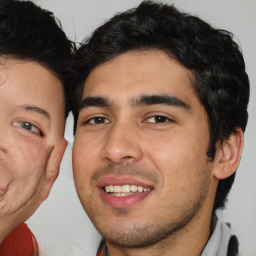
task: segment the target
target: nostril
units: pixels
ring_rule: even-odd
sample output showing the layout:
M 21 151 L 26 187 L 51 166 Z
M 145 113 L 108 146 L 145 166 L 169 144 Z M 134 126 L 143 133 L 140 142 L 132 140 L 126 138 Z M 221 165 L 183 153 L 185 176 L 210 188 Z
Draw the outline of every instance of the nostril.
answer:
M 123 157 L 123 159 L 130 159 L 134 157 L 131 156 L 127 156 Z
M 120 162 L 121 163 L 124 165 L 130 164 L 134 161 L 136 161 L 136 159 L 134 157 L 130 156 L 126 156 L 122 158 Z
M 119 164 L 123 162 L 127 162 L 130 163 L 134 161 L 138 161 L 142 156 L 142 150 L 140 146 L 140 144 L 135 136 L 128 135 L 123 132 L 123 128 L 122 130 L 117 127 L 114 128 L 117 130 L 112 130 L 112 132 L 107 138 L 104 145 L 101 150 L 101 157 L 106 161 L 114 163 Z

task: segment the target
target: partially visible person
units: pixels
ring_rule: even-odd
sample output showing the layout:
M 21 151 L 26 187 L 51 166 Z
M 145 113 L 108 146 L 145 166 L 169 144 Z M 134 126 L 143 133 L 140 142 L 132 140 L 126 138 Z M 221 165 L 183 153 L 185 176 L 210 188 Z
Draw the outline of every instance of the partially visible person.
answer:
M 39 255 L 39 247 L 36 238 L 27 225 L 27 224 L 23 223 L 13 230 L 5 239 L 2 243 L 0 247 L 0 255 L 5 256 L 29 256 L 31 255 L 35 256 Z
M 249 83 L 242 54 L 231 33 L 214 28 L 197 17 L 178 11 L 175 7 L 151 1 L 141 3 L 138 7 L 115 16 L 96 30 L 75 55 L 75 62 L 79 74 L 76 79 L 77 88 L 75 94 L 73 108 L 75 124 L 75 139 L 73 149 L 73 170 L 77 192 L 83 207 L 103 238 L 97 256 L 143 256 L 148 255 L 231 256 L 238 255 L 238 240 L 229 225 L 217 219 L 216 210 L 224 208 L 227 196 L 232 186 L 243 149 L 244 135 L 248 117 Z
M 11 231 L 28 219 L 47 197 L 54 182 L 58 175 L 59 168 L 67 143 L 64 137 L 65 120 L 69 110 L 69 81 L 72 71 L 70 59 L 74 49 L 74 45 L 65 35 L 52 13 L 38 7 L 30 1 L 23 2 L 19 1 L 8 0 L 0 2 L 0 244 Z M 27 230 L 26 226 L 22 225 L 22 230 Z

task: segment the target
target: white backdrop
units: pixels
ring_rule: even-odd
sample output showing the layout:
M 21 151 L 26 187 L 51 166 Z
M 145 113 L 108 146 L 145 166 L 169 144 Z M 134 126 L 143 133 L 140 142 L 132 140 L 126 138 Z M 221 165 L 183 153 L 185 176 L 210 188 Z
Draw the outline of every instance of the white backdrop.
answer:
M 163 2 L 174 3 L 178 8 L 199 16 L 213 25 L 233 32 L 242 48 L 251 84 L 251 96 L 249 108 L 249 123 L 246 131 L 244 151 L 235 182 L 229 197 L 229 202 L 225 211 L 220 214 L 221 218 L 232 222 L 233 230 L 239 235 L 241 255 L 246 256 L 256 256 L 256 204 L 255 200 L 256 192 L 256 166 L 255 161 L 256 155 L 253 148 L 256 144 L 255 128 L 256 124 L 256 35 L 256 0 L 167 0 Z M 60 175 L 54 186 L 48 199 L 28 221 L 30 227 L 38 239 L 40 250 L 42 256 L 95 256 L 96 247 L 101 239 L 80 205 L 75 190 L 72 178 L 71 153 L 73 137 L 72 132 L 72 117 L 70 116 L 67 123 L 66 134 L 69 144 L 62 163 Z M 34 0 L 34 2 L 44 8 L 52 11 L 61 21 L 63 27 L 69 38 L 78 42 L 88 35 L 99 25 L 116 13 L 135 6 L 142 0 L 53 0 Z

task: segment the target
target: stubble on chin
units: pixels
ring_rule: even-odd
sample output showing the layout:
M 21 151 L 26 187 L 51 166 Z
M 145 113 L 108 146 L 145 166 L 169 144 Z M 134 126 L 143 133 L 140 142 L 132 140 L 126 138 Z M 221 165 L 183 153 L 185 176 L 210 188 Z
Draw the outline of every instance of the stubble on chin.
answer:
M 131 213 L 132 209 L 112 209 L 113 219 L 118 219 L 115 221 L 109 221 L 102 212 L 100 217 L 95 210 L 92 216 L 92 221 L 99 232 L 108 243 L 121 247 L 128 248 L 146 248 L 153 245 L 163 246 L 164 242 L 170 245 L 176 242 L 177 238 L 176 234 L 187 226 L 190 222 L 200 211 L 206 199 L 209 188 L 210 182 L 209 178 L 205 176 L 201 181 L 200 189 L 196 193 L 198 195 L 191 199 L 190 203 L 177 206 L 173 205 L 172 207 L 180 207 L 180 210 L 175 209 L 174 212 L 179 213 L 172 216 L 172 210 L 166 211 L 163 209 L 166 207 L 165 202 L 162 202 L 163 212 L 170 213 L 170 216 L 166 216 L 169 214 L 156 214 L 147 219 L 146 216 L 140 223 L 136 218 L 133 222 L 134 215 L 129 213 Z M 109 166 L 105 168 L 97 171 L 92 177 L 90 185 L 94 185 L 99 178 L 110 173 L 125 173 L 129 172 L 130 175 L 137 175 L 139 170 L 130 166 L 127 166 L 123 168 L 113 169 Z M 147 172 L 147 178 L 155 179 L 156 185 L 159 180 L 157 176 L 152 172 Z M 98 207 L 92 202 L 94 210 Z M 139 175 L 144 175 L 143 172 L 139 172 Z M 190 196 L 189 191 L 188 192 L 188 196 Z
M 185 227 L 189 225 L 190 221 L 197 215 L 201 208 L 206 198 L 207 192 L 207 187 L 206 187 L 199 192 L 199 197 L 189 209 L 185 209 L 181 212 L 179 216 L 175 216 L 175 221 L 173 218 L 165 221 L 161 217 L 152 217 L 150 221 L 145 218 L 144 224 L 142 223 L 137 225 L 132 222 L 132 218 L 129 218 L 129 209 L 113 209 L 113 214 L 120 219 L 110 227 L 107 223 L 107 219 L 105 222 L 99 223 L 95 226 L 107 242 L 111 244 L 119 247 L 130 248 L 146 248 L 154 245 L 162 247 L 166 243 L 169 247 L 176 242 L 178 236 L 176 236 L 180 230 L 185 229 Z

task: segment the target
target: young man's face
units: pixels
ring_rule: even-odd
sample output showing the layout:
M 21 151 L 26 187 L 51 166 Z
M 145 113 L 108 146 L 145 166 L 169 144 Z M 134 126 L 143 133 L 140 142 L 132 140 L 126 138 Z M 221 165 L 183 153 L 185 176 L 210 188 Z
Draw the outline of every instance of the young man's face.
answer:
M 64 123 L 64 102 L 63 91 L 61 83 L 53 74 L 44 67 L 33 61 L 26 61 L 7 59 L 1 59 L 0 72 L 0 217 L 13 213 L 29 202 L 36 192 L 38 188 L 40 180 L 45 174 L 46 165 L 53 147 L 63 139 Z
M 149 245 L 167 237 L 174 232 L 182 228 L 200 217 L 204 221 L 210 218 L 216 184 L 213 180 L 212 173 L 215 162 L 209 162 L 206 154 L 210 137 L 206 112 L 196 96 L 192 86 L 192 74 L 184 67 L 161 51 L 136 51 L 123 54 L 106 63 L 95 68 L 90 74 L 85 84 L 81 105 L 73 151 L 73 165 L 75 182 L 79 197 L 86 211 L 96 227 L 106 240 L 122 246 L 137 247 Z

